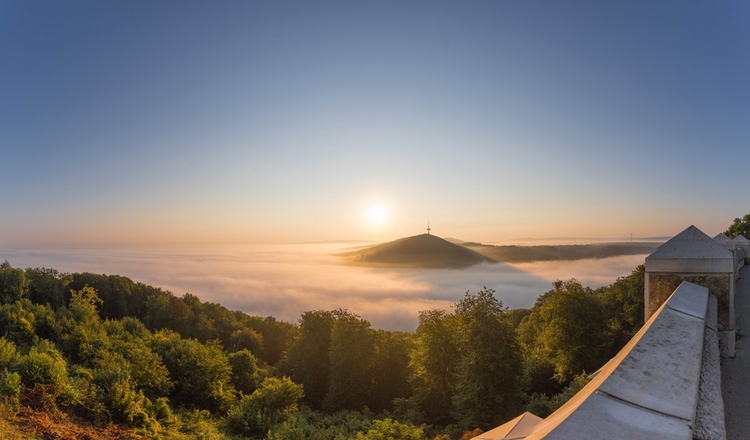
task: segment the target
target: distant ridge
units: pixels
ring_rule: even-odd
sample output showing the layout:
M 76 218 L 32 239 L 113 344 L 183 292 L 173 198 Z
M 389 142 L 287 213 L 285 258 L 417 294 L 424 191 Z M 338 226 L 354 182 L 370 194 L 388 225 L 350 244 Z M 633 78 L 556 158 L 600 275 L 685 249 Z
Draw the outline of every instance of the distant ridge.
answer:
M 359 248 L 339 254 L 351 264 L 369 266 L 427 268 L 457 268 L 468 267 L 482 262 L 503 263 L 517 263 L 605 258 L 626 255 L 647 255 L 655 251 L 662 244 L 653 242 L 635 242 L 603 243 L 579 245 L 497 246 L 463 241 L 455 238 L 445 239 L 429 234 L 422 234 L 378 245 Z
M 662 244 L 651 242 L 622 242 L 620 243 L 603 243 L 579 245 L 554 245 L 520 246 L 511 245 L 507 246 L 497 246 L 474 243 L 463 243 L 462 245 L 495 261 L 507 263 L 518 263 L 542 261 L 575 260 L 597 258 L 605 258 L 624 255 L 647 255 L 655 251 Z
M 449 242 L 437 236 L 429 234 L 421 234 L 351 252 L 339 254 L 353 264 L 371 266 L 426 268 L 458 268 L 467 267 L 484 262 L 495 262 L 494 260 L 461 246 Z

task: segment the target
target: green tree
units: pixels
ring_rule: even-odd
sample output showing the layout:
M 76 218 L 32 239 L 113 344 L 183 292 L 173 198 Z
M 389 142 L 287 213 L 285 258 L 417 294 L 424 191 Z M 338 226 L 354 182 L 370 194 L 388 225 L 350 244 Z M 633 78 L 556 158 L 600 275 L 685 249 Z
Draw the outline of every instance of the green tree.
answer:
M 237 434 L 254 438 L 266 438 L 266 433 L 274 426 L 290 418 L 297 410 L 297 402 L 303 397 L 303 388 L 286 377 L 280 378 L 271 377 L 264 380 L 260 387 L 249 396 L 245 396 L 229 411 L 226 422 L 228 427 Z
M 358 433 L 354 440 L 421 440 L 426 438 L 423 431 L 423 428 L 399 422 L 388 418 L 380 420 L 374 420 L 366 433 Z
M 18 373 L 22 382 L 25 387 L 41 390 L 43 395 L 48 396 L 49 399 L 41 399 L 46 404 L 50 404 L 54 407 L 56 402 L 66 401 L 69 403 L 75 399 L 74 393 L 69 381 L 66 360 L 50 341 L 41 340 L 37 345 L 33 346 L 27 355 L 19 356 L 13 368 L 14 372 Z
M 12 342 L 7 340 L 4 337 L 0 337 L 0 368 L 4 368 L 12 366 L 15 362 L 16 358 L 18 354 L 16 347 Z
M 12 303 L 25 297 L 28 295 L 28 290 L 29 282 L 24 271 L 20 269 L 12 268 L 6 260 L 0 267 L 0 303 Z
M 236 351 L 244 349 L 247 349 L 257 357 L 259 357 L 263 351 L 263 338 L 261 334 L 250 328 L 243 328 L 234 331 L 231 336 L 230 345 L 229 345 L 232 351 Z
M 131 318 L 126 318 L 121 321 L 107 320 L 103 325 L 110 342 L 109 352 L 120 354 L 130 367 L 130 373 L 134 386 L 142 391 L 150 398 L 155 398 L 167 396 L 171 390 L 173 385 L 169 377 L 169 373 L 160 356 L 151 349 L 148 344 L 150 336 L 140 322 Z M 135 330 L 136 334 L 131 333 L 126 329 Z M 123 324 L 128 322 L 128 326 Z M 142 331 L 146 331 L 145 335 Z
M 453 402 L 459 424 L 468 428 L 479 427 L 484 429 L 494 426 L 512 415 L 516 412 L 521 401 L 520 378 L 521 374 L 521 359 L 520 352 L 510 318 L 506 314 L 502 304 L 494 295 L 494 290 L 485 288 L 474 295 L 468 293 L 456 306 L 456 313 L 461 323 L 460 342 L 461 358 L 458 368 L 458 379 Z
M 98 292 L 92 287 L 87 285 L 79 290 L 71 290 L 71 298 L 68 307 L 75 319 L 80 322 L 86 324 L 95 324 L 101 322 L 96 308 L 104 302 L 98 295 Z
M 372 371 L 372 381 L 370 397 L 368 403 L 368 407 L 375 412 L 392 411 L 394 399 L 400 399 L 408 397 L 411 393 L 409 382 L 409 353 L 410 349 L 407 338 L 401 333 L 378 330 L 375 334 L 375 353 Z
M 248 350 L 244 349 L 233 353 L 229 354 L 228 358 L 232 373 L 231 383 L 237 390 L 246 395 L 249 395 L 258 388 L 259 383 L 259 371 L 256 357 Z
M 306 391 L 304 401 L 313 408 L 320 409 L 330 386 L 330 362 L 331 336 L 337 312 L 331 311 L 309 311 L 302 314 L 299 320 L 299 336 L 287 353 L 280 365 L 281 369 L 291 376 L 292 380 L 302 385 Z
M 195 317 L 191 308 L 181 299 L 176 297 L 168 292 L 159 291 L 150 296 L 145 303 L 145 307 L 146 315 L 144 321 L 147 327 L 153 330 L 170 329 L 186 337 L 191 333 L 190 327 Z
M 37 315 L 33 313 L 44 306 L 34 306 L 27 298 L 22 300 L 0 305 L 0 329 L 2 329 L 2 336 L 20 347 L 28 349 L 39 340 L 36 330 L 36 325 Z
M 612 285 L 596 289 L 596 294 L 602 304 L 604 313 L 608 323 L 608 330 L 612 344 L 607 357 L 613 357 L 635 334 L 644 325 L 644 283 L 645 269 L 644 265 L 638 265 L 629 276 L 619 277 Z
M 724 234 L 730 238 L 734 238 L 740 235 L 742 235 L 746 238 L 750 239 L 750 214 L 746 214 L 741 218 L 735 218 L 733 222 L 724 233 Z
M 550 398 L 545 395 L 532 395 L 527 404 L 527 411 L 540 417 L 545 418 L 558 409 L 563 405 L 582 389 L 590 381 L 589 374 L 583 373 L 574 377 L 574 378 L 560 393 L 555 395 Z
M 174 387 L 170 395 L 170 399 L 187 407 L 204 409 L 214 412 L 223 411 L 233 398 L 234 390 L 231 384 L 231 369 L 227 356 L 218 344 L 213 343 L 203 344 L 193 339 L 183 339 L 178 335 L 172 332 L 162 330 L 154 335 L 151 342 L 152 347 L 161 357 L 174 383 Z
M 109 348 L 110 341 L 102 325 L 96 308 L 102 303 L 95 289 L 89 286 L 84 286 L 80 291 L 71 290 L 71 298 L 68 306 L 58 310 L 57 314 L 62 327 L 60 341 L 61 345 L 65 352 L 73 361 L 90 367 L 98 356 Z
M 293 343 L 298 336 L 298 328 L 290 323 L 278 320 L 272 317 L 261 318 L 245 315 L 240 312 L 235 312 L 242 316 L 242 321 L 244 325 L 254 330 L 262 335 L 263 341 L 263 348 L 262 352 L 257 354 L 259 358 L 268 364 L 275 366 L 283 357 L 285 353 Z
M 420 311 L 419 325 L 415 333 L 415 346 L 411 353 L 411 358 L 410 362 L 412 373 L 410 380 L 413 388 L 412 400 L 428 423 L 432 424 L 445 425 L 453 421 L 451 413 L 452 407 L 452 399 L 456 389 L 457 371 L 460 358 L 459 343 L 458 339 L 460 322 L 455 315 L 448 314 L 443 310 Z
M 331 412 L 345 409 L 360 410 L 367 405 L 372 387 L 372 370 L 374 359 L 375 337 L 369 322 L 350 312 L 341 312 L 333 326 L 331 336 L 329 389 L 323 403 L 324 408 Z
M 65 304 L 65 294 L 66 288 L 70 280 L 70 276 L 59 273 L 56 269 L 38 268 L 33 269 L 29 268 L 25 271 L 26 277 L 29 281 L 29 297 L 32 302 L 39 304 L 49 304 L 55 310 L 61 307 Z
M 607 318 L 602 304 L 591 289 L 583 286 L 574 279 L 567 281 L 557 281 L 553 283 L 554 289 L 541 296 L 537 301 L 530 314 L 521 324 L 518 329 L 519 337 L 527 354 L 534 354 L 554 366 L 555 378 L 562 383 L 568 382 L 583 371 L 592 372 L 601 367 L 609 358 L 611 342 Z
M 101 392 L 99 400 L 105 407 L 112 420 L 116 422 L 140 426 L 148 422 L 149 418 L 147 411 L 149 404 L 142 391 L 136 389 L 136 384 L 131 375 L 131 366 L 120 353 L 106 352 L 96 360 L 97 366 L 93 373 L 92 381 Z
M 73 290 L 79 290 L 86 286 L 93 287 L 103 301 L 99 310 L 100 316 L 104 319 L 119 319 L 132 314 L 131 308 L 137 308 L 134 303 L 138 301 L 134 297 L 134 292 L 136 289 L 136 284 L 129 278 L 117 275 L 104 275 L 89 273 L 75 273 L 70 276 L 70 282 L 69 287 Z

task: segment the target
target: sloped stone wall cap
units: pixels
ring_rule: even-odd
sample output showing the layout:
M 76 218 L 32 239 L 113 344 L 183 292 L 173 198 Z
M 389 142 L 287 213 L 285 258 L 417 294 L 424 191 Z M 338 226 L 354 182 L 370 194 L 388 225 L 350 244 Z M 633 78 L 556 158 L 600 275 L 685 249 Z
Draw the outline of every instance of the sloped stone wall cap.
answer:
M 661 259 L 733 259 L 731 252 L 694 226 L 692 225 L 666 242 L 646 258 L 646 260 Z
M 532 434 L 524 440 L 567 440 L 571 439 L 582 440 L 623 440 L 646 439 L 675 440 L 692 440 L 692 431 L 687 422 L 625 403 L 602 394 L 593 394 L 573 413 L 569 414 L 567 418 L 559 424 L 545 426 L 546 420 L 538 425 Z
M 697 403 L 703 344 L 704 323 L 702 319 L 666 308 L 629 354 L 620 363 L 608 378 L 600 385 L 599 390 L 626 402 L 661 413 L 692 421 Z M 702 301 L 707 302 L 707 290 Z
M 691 283 L 683 283 L 615 357 L 611 359 L 587 385 L 560 408 L 538 425 L 527 439 L 644 439 L 648 438 L 671 439 L 692 439 L 691 430 L 697 404 L 705 326 L 704 319 L 695 316 L 707 311 L 708 289 Z
M 687 281 L 683 281 L 675 291 L 672 297 L 668 303 L 669 308 L 695 317 L 704 320 L 706 316 L 708 304 L 708 288 Z

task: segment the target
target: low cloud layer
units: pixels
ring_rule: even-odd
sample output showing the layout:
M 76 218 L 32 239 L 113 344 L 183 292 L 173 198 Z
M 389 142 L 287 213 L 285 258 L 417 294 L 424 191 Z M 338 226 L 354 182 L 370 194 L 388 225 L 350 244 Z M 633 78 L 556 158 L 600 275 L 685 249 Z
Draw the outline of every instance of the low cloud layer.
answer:
M 475 292 L 484 287 L 495 289 L 497 297 L 509 308 L 530 307 L 539 295 L 550 289 L 553 280 L 576 278 L 584 284 L 593 287 L 609 284 L 620 276 L 628 275 L 637 265 L 643 263 L 644 256 L 626 256 L 607 259 L 515 264 L 482 264 L 466 269 L 390 269 L 341 266 L 333 253 L 341 248 L 334 244 L 258 246 L 240 248 L 195 248 L 45 249 L 0 251 L 0 260 L 6 259 L 15 267 L 52 267 L 64 272 L 88 272 L 124 275 L 134 280 L 166 289 L 179 296 L 189 291 L 205 301 L 214 302 L 255 315 L 270 316 L 293 322 L 306 310 L 345 308 L 369 320 L 377 328 L 412 331 L 417 327 L 418 311 L 437 308 L 448 309 L 468 292 Z

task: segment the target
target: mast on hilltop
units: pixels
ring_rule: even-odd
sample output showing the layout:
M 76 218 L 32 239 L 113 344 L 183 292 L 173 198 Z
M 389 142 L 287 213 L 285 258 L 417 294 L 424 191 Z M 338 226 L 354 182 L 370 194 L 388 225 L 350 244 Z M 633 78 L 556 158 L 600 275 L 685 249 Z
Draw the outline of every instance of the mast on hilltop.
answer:
M 427 234 L 430 235 L 431 228 L 430 227 L 429 220 L 428 218 Z

